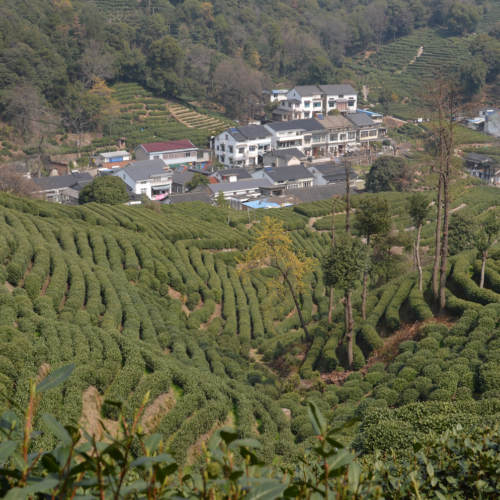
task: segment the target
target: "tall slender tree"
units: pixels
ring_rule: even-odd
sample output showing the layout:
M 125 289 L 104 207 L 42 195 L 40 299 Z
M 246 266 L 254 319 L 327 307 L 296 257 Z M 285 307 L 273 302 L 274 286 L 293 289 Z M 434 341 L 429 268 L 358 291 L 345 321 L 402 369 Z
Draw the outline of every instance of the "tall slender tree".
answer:
M 354 228 L 360 235 L 366 239 L 367 250 L 369 250 L 370 244 L 370 240 L 373 235 L 386 235 L 391 226 L 389 203 L 386 198 L 376 196 L 374 197 L 364 198 L 357 209 L 354 218 Z M 361 310 L 363 319 L 366 320 L 366 303 L 367 293 L 368 267 L 363 272 L 363 286 Z
M 333 198 L 332 227 L 332 236 L 331 247 L 332 249 L 335 245 L 335 213 L 337 197 L 335 195 Z M 328 316 L 328 324 L 332 323 L 333 303 L 333 299 L 334 291 L 333 287 L 330 287 L 329 307 Z
M 335 245 L 324 258 L 323 265 L 325 285 L 342 290 L 344 293 L 344 304 L 346 319 L 346 335 L 348 342 L 348 359 L 349 369 L 353 365 L 354 321 L 352 311 L 352 292 L 354 291 L 356 281 L 360 279 L 368 264 L 368 255 L 367 248 L 359 238 L 346 234 L 341 234 L 336 239 Z
M 419 248 L 420 242 L 421 229 L 428 216 L 430 210 L 429 201 L 423 193 L 413 193 L 410 197 L 408 202 L 407 209 L 413 224 L 417 231 L 416 239 L 412 239 L 416 263 L 419 274 L 419 290 L 422 292 L 423 273 L 421 264 Z

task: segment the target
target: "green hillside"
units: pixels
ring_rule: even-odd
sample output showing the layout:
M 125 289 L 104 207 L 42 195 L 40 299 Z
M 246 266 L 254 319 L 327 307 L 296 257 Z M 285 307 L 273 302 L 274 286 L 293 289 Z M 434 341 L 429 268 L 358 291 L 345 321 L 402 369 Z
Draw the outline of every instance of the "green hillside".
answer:
M 325 322 L 329 304 L 319 263 L 331 244 L 331 203 L 325 202 L 302 204 L 293 209 L 256 211 L 253 221 L 268 215 L 282 220 L 295 246 L 319 261 L 307 280 L 310 286 L 301 296 L 301 309 L 315 340 L 306 345 L 291 295 L 279 300 L 267 290 L 272 269 L 255 270 L 248 281 L 237 276 L 237 259 L 254 243 L 260 223 L 247 228 L 247 214 L 197 203 L 163 207 L 159 214 L 144 207 L 89 205 L 72 207 L 0 194 L 0 281 L 5 283 L 0 290 L 0 388 L 19 405 L 26 405 L 28 381 L 73 361 L 78 367 L 67 383 L 43 396 L 34 428 L 45 429 L 39 414 L 50 413 L 65 424 L 77 420 L 98 433 L 100 416 L 109 428 L 116 428 L 117 408 L 105 401 L 126 400 L 128 416 L 150 390 L 144 425 L 148 432 L 160 432 L 183 465 L 197 465 L 201 442 L 222 425 L 232 425 L 242 437 L 255 437 L 263 444 L 258 453 L 264 462 L 290 463 L 314 434 L 307 415 L 306 400 L 315 401 L 331 423 L 340 423 L 355 415 L 363 421 L 343 433 L 341 440 L 370 455 L 375 449 L 406 448 L 410 438 L 430 429 L 441 431 L 453 423 L 489 423 L 498 417 L 498 326 L 500 318 L 500 250 L 491 249 L 486 270 L 486 289 L 478 288 L 476 250 L 450 258 L 446 317 L 434 321 L 429 292 L 430 270 L 424 270 L 424 295 L 418 291 L 416 274 L 403 261 L 392 260 L 401 275 L 368 293 L 368 321 L 360 319 L 360 287 L 354 294 L 356 334 L 354 361 L 356 372 L 346 373 L 343 308 L 337 305 L 332 326 Z M 453 206 L 473 213 L 479 226 L 489 208 L 499 206 L 497 189 L 468 186 L 461 181 L 453 186 Z M 404 213 L 405 193 L 384 193 L 390 202 L 394 224 L 404 241 L 408 221 Z M 423 244 L 432 256 L 436 212 L 422 231 Z M 47 434 L 34 439 L 36 449 L 51 447 L 54 438 Z M 341 227 L 345 205 L 337 203 L 336 226 Z M 319 375 L 335 376 L 338 383 L 324 386 Z M 10 407 L 4 396 L 0 398 L 0 412 Z M 290 422 L 281 408 L 291 410 Z M 362 197 L 353 197 L 354 207 Z

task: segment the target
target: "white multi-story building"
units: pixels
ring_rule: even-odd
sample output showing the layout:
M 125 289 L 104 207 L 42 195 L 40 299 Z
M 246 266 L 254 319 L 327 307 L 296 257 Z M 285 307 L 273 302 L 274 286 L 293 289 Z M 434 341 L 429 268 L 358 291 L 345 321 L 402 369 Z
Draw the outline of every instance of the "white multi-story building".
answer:
M 251 125 L 243 127 L 232 127 L 212 138 L 212 147 L 219 162 L 230 168 L 237 167 L 255 166 L 262 162 L 262 156 L 267 152 L 271 150 L 271 144 L 272 134 L 267 128 L 261 125 Z
M 272 122 L 264 125 L 272 134 L 272 149 L 281 149 L 296 148 L 303 152 L 306 156 L 314 156 L 319 155 L 321 150 L 325 150 L 327 142 L 327 132 L 324 126 L 316 119 L 301 119 L 284 122 Z
M 198 148 L 195 147 L 190 140 L 179 140 L 175 141 L 150 143 L 141 144 L 135 148 L 135 156 L 137 160 L 155 160 L 159 159 L 164 161 L 164 163 L 170 166 L 175 166 L 186 165 L 192 163 L 194 167 L 198 156 Z
M 287 93 L 287 99 L 280 101 L 280 106 L 273 113 L 273 119 L 280 121 L 286 121 L 307 118 L 311 118 L 320 113 L 327 115 L 329 111 L 336 110 L 344 114 L 349 113 L 356 112 L 357 108 L 357 92 L 350 84 L 343 84 L 341 85 L 320 85 L 296 86 Z
M 173 171 L 166 166 L 162 159 L 156 159 L 154 160 L 138 161 L 116 171 L 111 175 L 121 177 L 134 194 L 141 195 L 145 195 L 151 199 L 157 196 L 165 195 L 171 193 L 172 187 L 172 181 Z

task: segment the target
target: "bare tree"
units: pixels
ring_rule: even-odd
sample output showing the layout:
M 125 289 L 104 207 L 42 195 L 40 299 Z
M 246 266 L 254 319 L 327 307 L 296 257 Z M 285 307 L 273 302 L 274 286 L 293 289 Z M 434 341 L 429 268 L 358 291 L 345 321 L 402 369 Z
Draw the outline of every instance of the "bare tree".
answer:
M 375 36 L 377 47 L 380 45 L 381 40 L 383 36 L 387 30 L 388 26 L 388 18 L 385 12 L 384 7 L 382 4 L 375 2 L 368 6 L 367 11 L 367 18 Z
M 31 136 L 36 134 L 37 128 L 37 124 L 40 120 L 43 114 L 43 107 L 41 97 L 38 90 L 30 83 L 25 81 L 20 85 L 8 92 L 5 97 L 6 105 L 6 117 L 11 120 L 12 125 L 16 128 L 16 130 L 24 136 Z
M 85 50 L 80 61 L 80 72 L 84 86 L 87 88 L 91 87 L 95 79 L 96 78 L 109 79 L 113 77 L 114 71 L 113 69 L 114 57 L 111 53 L 105 51 L 104 45 L 102 42 L 91 40 L 89 45 Z
M 38 189 L 36 185 L 31 180 L 27 179 L 7 166 L 0 167 L 0 191 L 23 197 L 34 197 Z
M 448 251 L 448 233 L 451 201 L 450 192 L 450 183 L 453 172 L 453 160 L 455 144 L 456 129 L 459 125 L 456 121 L 456 117 L 462 114 L 469 106 L 462 104 L 462 94 L 452 79 L 446 79 L 440 69 L 436 73 L 436 81 L 432 83 L 428 99 L 432 107 L 438 115 L 434 129 L 439 142 L 439 169 L 433 169 L 439 174 L 438 189 L 438 214 L 436 244 L 436 256 L 434 265 L 433 282 L 434 296 L 438 301 L 441 311 L 445 306 L 446 301 L 445 296 L 446 272 Z M 441 235 L 439 236 L 441 221 L 441 203 L 443 216 Z M 437 285 L 438 265 L 439 267 L 439 287 Z

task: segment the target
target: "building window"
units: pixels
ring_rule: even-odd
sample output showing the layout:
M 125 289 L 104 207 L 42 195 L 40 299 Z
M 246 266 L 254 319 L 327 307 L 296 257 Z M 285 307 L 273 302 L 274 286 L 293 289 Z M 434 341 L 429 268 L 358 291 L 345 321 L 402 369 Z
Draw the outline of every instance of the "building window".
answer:
M 217 151 L 219 151 L 219 146 L 217 144 L 217 148 L 216 146 Z
M 243 146 L 242 148 L 238 148 L 238 153 L 240 154 L 244 154 L 245 149 Z
M 232 153 L 233 153 L 233 146 L 229 146 L 229 152 Z
M 304 104 L 305 108 L 309 108 L 310 106 L 310 102 L 304 102 Z
M 344 95 L 340 95 L 337 97 L 341 98 L 344 98 Z
M 328 100 L 328 106 L 331 107 L 335 107 L 335 102 L 334 100 L 330 100 L 329 102 Z
M 249 146 L 249 150 L 250 152 L 254 152 L 255 150 L 255 146 Z
M 368 137 L 368 131 L 362 131 L 360 135 L 362 138 L 367 137 Z
M 306 144 L 310 144 L 311 142 L 311 136 L 307 136 L 305 137 L 304 138 L 304 143 Z
M 225 156 L 223 155 L 221 155 L 220 158 L 221 163 L 224 163 L 225 161 Z
M 185 152 L 185 157 L 190 157 L 192 153 L 190 152 Z
M 330 134 L 330 141 L 338 141 L 338 134 Z
M 303 187 L 310 187 L 310 182 L 304 182 L 303 185 Z
M 291 108 L 292 106 L 292 104 L 290 103 L 288 103 L 288 107 Z
M 326 138 L 326 136 L 324 135 L 315 135 L 314 137 L 313 135 L 312 142 L 314 143 L 325 142 Z
M 322 103 L 320 102 L 315 102 L 314 104 L 314 108 L 320 108 L 322 105 Z
M 229 159 L 229 163 L 232 164 L 234 163 L 234 161 L 233 157 L 230 157 Z
M 348 106 L 351 107 L 355 106 L 355 101 L 353 100 L 349 100 L 348 102 Z
M 152 158 L 155 159 L 159 159 L 160 158 L 159 155 L 156 155 Z
M 226 140 L 228 140 L 228 134 L 226 134 L 225 137 Z
M 290 189 L 297 188 L 300 186 L 297 184 L 290 184 L 286 186 L 286 189 Z
M 377 130 L 372 130 L 369 132 L 369 136 L 372 137 L 376 137 L 377 135 Z
M 346 134 L 339 134 L 339 140 L 342 141 L 346 140 Z
M 305 118 L 309 118 L 310 116 L 310 112 L 305 112 L 304 115 Z
M 225 146 L 223 145 L 221 145 L 221 151 L 225 151 Z
M 295 141 L 288 141 L 278 142 L 277 145 L 278 148 L 285 148 L 299 146 L 303 145 L 301 140 L 297 140 Z
M 348 135 L 348 139 L 355 139 L 355 132 L 349 132 Z

